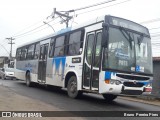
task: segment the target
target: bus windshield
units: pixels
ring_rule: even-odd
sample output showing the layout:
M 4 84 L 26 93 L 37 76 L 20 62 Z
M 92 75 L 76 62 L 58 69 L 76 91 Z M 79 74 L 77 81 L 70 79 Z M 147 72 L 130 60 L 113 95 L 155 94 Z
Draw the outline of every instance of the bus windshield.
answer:
M 110 27 L 108 33 L 109 31 L 108 49 L 105 50 L 104 65 L 102 65 L 106 68 L 124 71 L 131 72 L 138 72 L 143 73 L 152 74 L 152 62 L 151 45 L 150 40 L 149 38 L 136 33 L 132 32 L 129 31 L 124 28 L 122 30 L 122 27 L 116 28 Z

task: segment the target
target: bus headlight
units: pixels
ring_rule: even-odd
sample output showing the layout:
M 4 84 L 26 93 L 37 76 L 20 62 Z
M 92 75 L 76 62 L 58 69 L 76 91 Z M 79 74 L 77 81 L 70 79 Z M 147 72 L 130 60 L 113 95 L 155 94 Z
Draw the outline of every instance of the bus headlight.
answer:
M 113 84 L 111 85 L 115 84 L 117 85 L 121 84 L 121 81 L 117 80 L 111 80 L 113 79 L 109 80 L 105 80 L 105 83 L 108 84 Z
M 117 85 L 121 84 L 121 81 L 116 80 L 115 84 Z
M 110 84 L 114 84 L 115 82 L 115 80 L 110 80 Z

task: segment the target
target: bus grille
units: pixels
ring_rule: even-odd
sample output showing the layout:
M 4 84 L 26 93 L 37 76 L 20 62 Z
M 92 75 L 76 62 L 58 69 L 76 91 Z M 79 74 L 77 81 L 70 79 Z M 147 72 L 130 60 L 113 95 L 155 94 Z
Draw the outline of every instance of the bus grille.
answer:
M 135 80 L 149 80 L 151 78 L 143 76 L 138 76 L 128 75 L 119 74 L 115 75 L 117 76 L 124 79 Z
M 143 87 L 144 84 L 143 83 L 139 83 L 127 82 L 122 83 L 125 85 L 123 86 L 130 87 Z
M 130 95 L 140 95 L 144 92 L 143 91 L 137 90 L 125 90 L 121 92 L 121 94 Z

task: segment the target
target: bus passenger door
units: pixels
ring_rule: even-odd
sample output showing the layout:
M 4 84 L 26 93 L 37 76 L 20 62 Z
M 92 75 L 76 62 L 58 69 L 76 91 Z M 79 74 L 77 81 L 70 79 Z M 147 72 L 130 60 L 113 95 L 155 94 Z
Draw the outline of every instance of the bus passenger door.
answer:
M 48 44 L 44 44 L 40 45 L 40 53 L 38 65 L 38 82 L 41 83 L 45 83 L 46 81 L 46 70 L 47 62 L 48 48 Z
M 101 55 L 101 46 L 102 34 L 101 29 L 100 31 L 92 32 L 87 34 L 86 46 L 85 55 L 84 65 L 82 66 L 84 66 L 83 73 L 83 88 L 93 90 L 98 90 L 99 84 L 99 73 L 100 65 L 101 61 L 100 63 L 101 57 L 100 59 Z

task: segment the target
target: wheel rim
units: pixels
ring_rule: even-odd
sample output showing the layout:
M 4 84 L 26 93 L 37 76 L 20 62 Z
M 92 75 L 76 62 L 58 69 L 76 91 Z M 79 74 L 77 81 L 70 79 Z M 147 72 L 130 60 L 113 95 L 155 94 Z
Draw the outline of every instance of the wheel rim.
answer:
M 75 81 L 72 81 L 70 87 L 71 94 L 72 92 L 74 94 L 77 90 L 77 85 Z
M 29 79 L 29 75 L 27 75 L 26 80 L 27 85 L 31 84 L 30 83 Z

